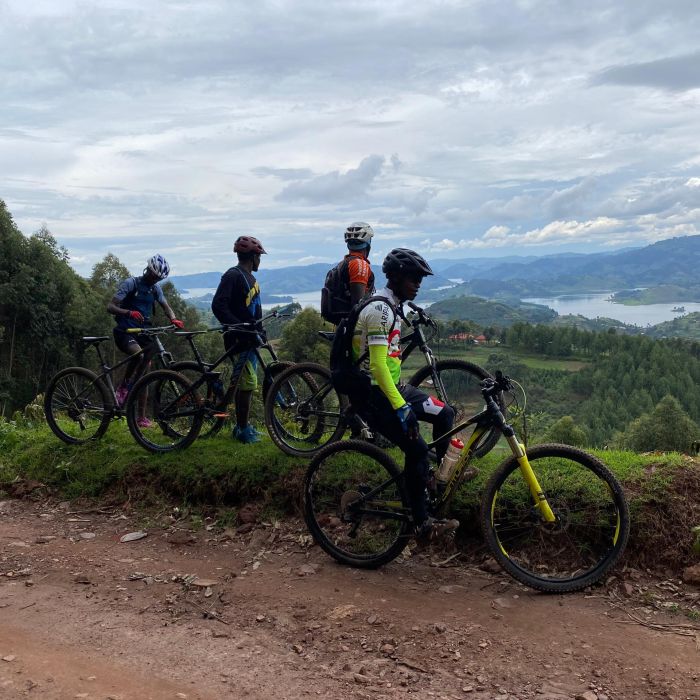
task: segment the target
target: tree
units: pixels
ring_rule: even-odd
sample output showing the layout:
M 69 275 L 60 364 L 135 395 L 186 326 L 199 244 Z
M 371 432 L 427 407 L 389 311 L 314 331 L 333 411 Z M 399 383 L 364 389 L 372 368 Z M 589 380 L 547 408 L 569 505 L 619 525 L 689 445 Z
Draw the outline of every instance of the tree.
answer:
M 631 422 L 620 438 L 621 446 L 640 452 L 651 451 L 688 451 L 692 442 L 697 439 L 700 432 L 697 425 L 685 412 L 676 398 L 669 394 L 663 397 L 650 414 L 644 414 Z
M 318 362 L 327 367 L 329 360 L 330 344 L 318 335 L 318 331 L 331 329 L 330 325 L 325 323 L 319 312 L 311 308 L 307 308 L 302 311 L 289 323 L 285 326 L 280 344 L 280 353 L 283 358 L 294 362 L 311 361 Z
M 130 277 L 131 274 L 126 266 L 116 256 L 109 251 L 106 256 L 99 262 L 94 265 L 90 279 L 90 285 L 95 289 L 101 290 L 112 295 L 116 290 L 120 282 Z
M 587 442 L 587 435 L 585 430 L 576 424 L 572 416 L 563 416 L 552 424 L 546 432 L 546 438 L 548 441 L 576 446 L 585 446 Z

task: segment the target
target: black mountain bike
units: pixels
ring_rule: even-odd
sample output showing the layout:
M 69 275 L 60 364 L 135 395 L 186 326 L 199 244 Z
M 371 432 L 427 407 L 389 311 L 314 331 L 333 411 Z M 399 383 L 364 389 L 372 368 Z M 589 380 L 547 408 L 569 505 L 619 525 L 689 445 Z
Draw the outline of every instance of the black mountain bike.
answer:
M 172 325 L 161 327 L 127 329 L 127 333 L 143 334 L 154 338 L 154 347 L 143 349 L 139 353 L 129 356 L 114 366 L 108 366 L 100 345 L 110 337 L 84 337 L 80 340 L 85 347 L 95 347 L 101 370 L 100 375 L 85 367 L 69 367 L 58 372 L 49 382 L 44 397 L 44 411 L 48 425 L 57 437 L 69 444 L 79 444 L 102 437 L 108 428 L 111 420 L 125 415 L 125 408 L 119 405 L 113 380 L 113 373 L 122 366 L 147 352 L 151 353 L 161 368 L 169 368 L 174 364 L 172 356 L 163 346 L 159 336 L 176 328 Z
M 526 585 L 542 591 L 563 593 L 582 589 L 599 580 L 618 561 L 626 546 L 630 528 L 630 515 L 623 489 L 611 471 L 598 458 L 574 447 L 560 444 L 541 444 L 526 450 L 502 413 L 496 397 L 512 388 L 509 379 L 499 374 L 482 382 L 481 392 L 487 408 L 459 424 L 440 439 L 474 426 L 444 489 L 431 493 L 431 511 L 440 517 L 471 470 L 468 465 L 492 429 L 505 436 L 512 453 L 491 475 L 481 497 L 481 526 L 492 555 L 509 574 Z M 338 562 L 358 567 L 375 568 L 395 559 L 406 546 L 415 528 L 402 472 L 389 454 L 366 442 L 351 440 L 330 444 L 313 457 L 305 478 L 305 519 L 317 543 Z
M 180 332 L 176 334 L 186 337 L 192 348 L 196 360 L 176 363 L 168 370 L 158 370 L 147 373 L 132 387 L 126 407 L 126 416 L 130 432 L 138 444 L 150 452 L 159 453 L 182 449 L 190 445 L 199 435 L 210 436 L 216 434 L 230 417 L 229 407 L 235 395 L 243 366 L 231 374 L 229 386 L 225 389 L 219 366 L 229 361 L 229 353 L 225 352 L 213 362 L 204 362 L 193 340 L 200 333 L 233 331 L 257 336 L 258 345 L 251 350 L 263 372 L 262 394 L 267 397 L 276 376 L 292 364 L 278 360 L 275 350 L 267 341 L 263 342 L 253 323 L 217 326 L 206 331 Z M 146 415 L 149 425 L 140 424 L 138 405 L 142 392 L 147 392 Z M 261 320 L 284 316 L 276 310 Z M 262 354 L 263 349 L 270 359 Z
M 285 453 L 296 456 L 311 456 L 328 444 L 340 440 L 349 428 L 355 435 L 372 436 L 367 426 L 350 407 L 346 396 L 338 393 L 332 386 L 330 370 L 322 365 L 309 362 L 296 364 L 278 375 L 272 386 L 265 405 L 265 423 L 272 440 Z M 429 345 L 424 329 L 437 330 L 437 324 L 417 305 L 408 303 L 414 314 L 409 320 L 412 331 L 402 338 L 402 362 L 406 360 L 417 347 L 425 359 L 425 364 L 411 376 L 407 383 L 435 395 L 454 409 L 456 423 L 477 411 L 483 404 L 480 389 L 481 381 L 491 377 L 488 371 L 473 363 L 461 360 L 436 360 Z M 495 427 L 490 429 L 478 446 L 476 456 L 482 456 L 492 449 L 501 435 Z M 506 408 L 502 394 L 494 399 L 505 414 Z M 332 341 L 333 332 L 319 332 L 322 337 Z

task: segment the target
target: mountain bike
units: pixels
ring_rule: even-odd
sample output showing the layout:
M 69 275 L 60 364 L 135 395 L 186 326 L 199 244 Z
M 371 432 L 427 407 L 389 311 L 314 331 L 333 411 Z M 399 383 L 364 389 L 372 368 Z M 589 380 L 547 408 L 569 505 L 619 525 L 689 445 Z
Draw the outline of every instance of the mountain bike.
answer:
M 208 436 L 216 434 L 230 417 L 229 406 L 235 395 L 243 366 L 232 372 L 228 388 L 224 389 L 221 372 L 216 369 L 229 359 L 231 353 L 227 351 L 213 362 L 204 362 L 193 340 L 200 333 L 234 331 L 256 337 L 258 344 L 251 350 L 263 372 L 262 394 L 267 396 L 276 376 L 292 364 L 278 359 L 273 347 L 261 338 L 253 323 L 222 325 L 203 331 L 177 332 L 189 341 L 196 360 L 176 363 L 169 369 L 155 370 L 144 375 L 132 388 L 126 407 L 127 424 L 132 435 L 138 444 L 148 451 L 156 453 L 167 452 L 187 447 L 202 433 Z M 146 415 L 151 425 L 139 425 L 138 398 L 147 392 Z M 274 310 L 260 321 L 283 315 Z M 263 349 L 269 356 L 268 361 L 262 353 Z
M 440 517 L 469 473 L 480 442 L 494 429 L 504 436 L 513 454 L 499 465 L 487 481 L 481 498 L 480 519 L 486 542 L 496 560 L 515 579 L 537 590 L 560 593 L 580 590 L 599 580 L 620 559 L 629 537 L 630 519 L 628 504 L 621 485 L 601 460 L 579 449 L 561 444 L 542 444 L 526 450 L 505 418 L 495 398 L 501 393 L 512 389 L 510 380 L 497 372 L 495 379 L 485 378 L 480 386 L 486 409 L 455 426 L 439 440 L 474 426 L 444 488 L 431 491 L 430 508 L 433 514 Z M 389 454 L 366 442 L 351 440 L 328 445 L 312 458 L 305 479 L 305 520 L 316 542 L 338 562 L 362 568 L 376 568 L 392 560 L 402 552 L 415 529 L 402 472 Z
M 57 437 L 69 444 L 81 444 L 103 436 L 113 418 L 119 418 L 125 416 L 125 407 L 118 403 L 112 374 L 119 368 L 147 352 L 151 353 L 161 368 L 168 368 L 174 364 L 172 355 L 164 349 L 159 336 L 175 329 L 174 324 L 161 327 L 127 329 L 127 333 L 138 333 L 154 338 L 153 347 L 141 349 L 139 353 L 130 355 L 114 366 L 108 366 L 100 345 L 110 336 L 80 338 L 83 346 L 95 348 L 101 370 L 100 375 L 85 367 L 69 367 L 58 372 L 49 382 L 44 397 L 44 411 L 48 425 Z
M 371 431 L 350 407 L 346 396 L 338 393 L 332 385 L 330 370 L 322 365 L 309 362 L 296 364 L 279 375 L 273 384 L 265 405 L 265 423 L 271 438 L 282 451 L 293 456 L 311 456 L 328 444 L 340 440 L 349 428 L 355 434 L 370 435 Z M 402 363 L 406 360 L 417 347 L 422 354 L 426 363 L 409 378 L 408 384 L 435 395 L 454 409 L 456 422 L 472 414 L 482 405 L 480 383 L 491 376 L 489 372 L 476 364 L 461 360 L 436 360 L 429 345 L 424 328 L 437 330 L 437 324 L 417 305 L 408 303 L 414 314 L 408 321 L 412 331 L 402 338 Z M 476 456 L 482 456 L 492 449 L 501 435 L 495 427 L 489 430 L 477 448 Z M 495 398 L 502 411 L 507 411 L 501 394 Z M 330 332 L 318 333 L 331 342 L 334 334 Z

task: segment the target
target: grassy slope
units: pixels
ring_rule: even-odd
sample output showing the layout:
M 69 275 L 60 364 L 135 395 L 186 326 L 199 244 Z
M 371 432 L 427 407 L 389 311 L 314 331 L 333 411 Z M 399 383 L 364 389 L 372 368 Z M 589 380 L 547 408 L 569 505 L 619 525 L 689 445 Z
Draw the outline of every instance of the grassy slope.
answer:
M 0 489 L 18 476 L 34 479 L 58 489 L 66 498 L 109 496 L 146 505 L 164 498 L 203 507 L 237 506 L 250 500 L 261 500 L 267 509 L 279 513 L 298 512 L 301 504 L 301 481 L 307 461 L 284 456 L 266 437 L 260 445 L 244 446 L 233 443 L 227 435 L 197 442 L 185 452 L 162 455 L 149 455 L 134 443 L 123 423 L 115 421 L 102 441 L 77 448 L 65 445 L 56 439 L 47 427 L 15 428 L 0 422 Z M 691 527 L 700 523 L 700 469 L 695 461 L 679 454 L 643 455 L 628 452 L 596 451 L 628 489 L 633 520 L 633 531 L 627 558 L 637 564 L 678 566 L 693 561 Z M 453 502 L 452 514 L 459 518 L 467 533 L 478 532 L 477 520 L 481 490 L 488 476 L 508 454 L 501 444 L 478 463 L 480 476 L 464 486 Z

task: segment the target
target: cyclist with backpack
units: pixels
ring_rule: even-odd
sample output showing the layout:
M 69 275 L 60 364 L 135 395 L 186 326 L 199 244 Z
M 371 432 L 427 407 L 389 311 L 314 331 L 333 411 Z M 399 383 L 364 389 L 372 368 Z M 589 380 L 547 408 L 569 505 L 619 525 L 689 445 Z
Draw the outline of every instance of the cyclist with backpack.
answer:
M 338 374 L 338 348 L 343 344 L 342 333 L 351 343 L 352 368 L 345 370 L 344 387 L 355 409 L 367 422 L 372 430 L 379 432 L 399 447 L 405 454 L 405 479 L 411 503 L 417 538 L 424 540 L 441 531 L 458 527 L 457 521 L 437 521 L 428 512 L 427 488 L 430 476 L 428 448 L 419 431 L 419 420 L 432 423 L 434 438 L 446 433 L 454 423 L 454 410 L 450 406 L 410 385 L 400 386 L 401 362 L 401 322 L 404 317 L 402 303 L 415 299 L 424 277 L 434 274 L 428 263 L 417 252 L 398 247 L 387 255 L 382 267 L 388 282 L 387 287 L 356 307 L 339 329 L 340 334 L 332 352 L 332 369 Z M 442 459 L 450 442 L 448 438 L 435 446 L 438 460 Z M 337 375 L 333 382 L 338 386 Z
M 257 358 L 253 350 L 260 342 L 263 331 L 258 322 L 262 317 L 262 308 L 259 285 L 252 273 L 259 269 L 262 254 L 267 253 L 258 239 L 250 236 L 239 236 L 235 242 L 233 250 L 237 255 L 238 264 L 224 273 L 213 298 L 211 308 L 218 321 L 223 324 L 236 324 L 247 323 L 255 333 L 230 331 L 224 334 L 225 349 L 230 355 L 233 366 L 232 379 L 239 377 L 235 400 L 236 424 L 231 437 L 245 444 L 260 442 L 260 433 L 249 423 L 249 419 L 253 392 L 257 386 Z
M 150 327 L 156 301 L 159 304 L 172 324 L 181 329 L 185 324 L 176 318 L 174 312 L 168 304 L 158 283 L 168 277 L 170 270 L 169 264 L 161 254 L 155 254 L 148 260 L 142 276 L 128 278 L 120 283 L 115 294 L 107 306 L 107 311 L 116 317 L 116 326 L 113 331 L 116 346 L 126 355 L 138 355 L 143 348 L 144 353 L 127 364 L 124 379 L 115 392 L 119 405 L 123 405 L 134 382 L 145 372 L 151 362 L 153 338 L 149 336 L 126 333 L 128 328 Z M 143 404 L 140 408 L 140 416 L 137 421 L 140 427 L 150 427 L 151 422 L 145 416 L 145 395 Z
M 374 234 L 372 227 L 365 222 L 354 222 L 347 227 L 344 237 L 349 253 L 328 272 L 322 292 L 321 305 L 321 314 L 325 320 L 336 326 L 360 300 L 374 292 L 374 277 L 369 260 L 372 239 Z

